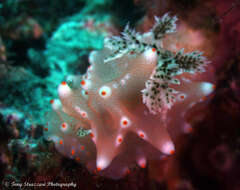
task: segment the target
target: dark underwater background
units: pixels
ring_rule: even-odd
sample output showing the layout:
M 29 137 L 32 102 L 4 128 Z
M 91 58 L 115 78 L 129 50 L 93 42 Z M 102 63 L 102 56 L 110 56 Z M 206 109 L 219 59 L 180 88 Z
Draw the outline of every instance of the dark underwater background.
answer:
M 37 184 L 43 182 L 66 183 L 76 183 L 75 189 L 88 190 L 97 189 L 122 190 L 126 189 L 133 190 L 143 189 L 158 190 L 240 190 L 240 63 L 240 0 L 234 0 L 120 0 L 0 0 L 0 185 L 1 189 L 19 189 L 19 187 L 11 184 L 28 182 Z M 202 44 L 201 49 L 211 62 L 212 79 L 216 85 L 216 89 L 203 105 L 199 106 L 189 119 L 194 127 L 192 134 L 184 136 L 177 148 L 176 154 L 162 166 L 171 177 L 158 180 L 151 177 L 150 166 L 144 168 L 136 167 L 126 176 L 119 180 L 113 180 L 89 173 L 85 166 L 65 157 L 56 151 L 53 143 L 46 141 L 43 137 L 46 121 L 45 115 L 50 111 L 49 101 L 57 96 L 57 85 L 69 76 L 83 74 L 89 65 L 88 56 L 92 50 L 100 50 L 103 46 L 104 37 L 119 34 L 127 23 L 141 33 L 148 31 L 154 23 L 154 16 L 161 16 L 167 12 L 178 16 L 179 20 L 190 26 L 185 31 L 193 30 L 198 31 L 204 38 L 206 43 Z M 196 43 L 188 38 L 188 33 L 182 32 L 181 42 L 190 45 Z M 53 187 L 24 187 L 24 189 L 53 189 Z M 70 189 L 74 187 L 64 187 L 61 189 Z

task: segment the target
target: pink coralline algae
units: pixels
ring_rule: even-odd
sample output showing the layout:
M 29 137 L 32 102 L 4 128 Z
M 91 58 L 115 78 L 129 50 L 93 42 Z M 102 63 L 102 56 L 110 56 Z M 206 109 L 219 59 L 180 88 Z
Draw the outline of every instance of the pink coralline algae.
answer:
M 163 48 L 162 40 L 165 36 L 176 31 L 176 24 L 177 18 L 166 14 L 160 18 L 155 17 L 156 23 L 148 33 L 140 34 L 126 26 L 121 37 L 116 36 L 105 39 L 103 50 L 91 52 L 89 59 L 90 66 L 86 74 L 80 77 L 73 77 L 71 81 L 63 82 L 58 87 L 59 100 L 51 100 L 53 111 L 49 115 L 49 119 L 45 135 L 47 139 L 54 141 L 57 150 L 67 156 L 85 164 L 90 171 L 97 172 L 101 175 L 117 178 L 124 176 L 137 164 L 141 167 L 145 167 L 148 160 L 159 160 L 175 152 L 174 141 L 178 135 L 190 130 L 192 126 L 184 121 L 184 115 L 186 111 L 213 91 L 215 85 L 197 80 L 197 74 L 202 73 L 208 62 L 199 51 L 186 53 L 181 50 L 177 52 L 172 52 Z

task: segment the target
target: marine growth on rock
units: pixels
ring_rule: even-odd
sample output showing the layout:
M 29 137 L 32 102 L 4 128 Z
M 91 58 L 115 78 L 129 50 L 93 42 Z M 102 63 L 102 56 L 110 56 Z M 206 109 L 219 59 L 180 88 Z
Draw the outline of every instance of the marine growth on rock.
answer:
M 214 85 L 210 83 L 195 80 L 198 73 L 203 72 L 208 62 L 199 51 L 185 53 L 181 50 L 175 53 L 163 48 L 162 39 L 167 35 L 176 31 L 176 25 L 177 17 L 166 14 L 160 18 L 155 18 L 156 23 L 148 33 L 140 34 L 126 26 L 122 35 L 105 39 L 102 51 L 93 51 L 89 57 L 90 66 L 85 75 L 78 77 L 73 77 L 71 81 L 63 82 L 58 87 L 59 99 L 51 100 L 52 112 L 48 114 L 48 122 L 45 135 L 48 140 L 54 141 L 57 150 L 63 154 L 85 164 L 90 171 L 97 171 L 101 175 L 117 178 L 124 176 L 133 165 L 137 164 L 141 167 L 145 167 L 148 160 L 157 160 L 175 153 L 174 139 L 178 133 L 183 133 L 187 125 L 183 115 L 196 103 L 212 92 Z

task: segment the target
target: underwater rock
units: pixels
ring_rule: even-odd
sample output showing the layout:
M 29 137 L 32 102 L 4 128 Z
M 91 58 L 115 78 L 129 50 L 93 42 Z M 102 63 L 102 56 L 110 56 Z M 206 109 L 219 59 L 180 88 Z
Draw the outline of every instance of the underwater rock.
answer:
M 45 97 L 47 100 L 49 95 L 51 96 L 55 93 L 51 93 L 52 88 L 47 88 L 46 82 L 41 80 L 40 78 L 33 74 L 29 71 L 22 67 L 15 67 L 11 66 L 7 67 L 0 65 L 1 69 L 0 70 L 0 87 L 1 85 L 0 101 L 6 105 L 6 106 L 13 107 L 28 115 L 28 117 L 32 118 L 37 123 L 42 123 L 44 122 L 43 118 L 45 113 L 38 111 L 43 110 L 47 111 L 47 106 L 46 101 L 41 97 Z M 51 85 L 50 81 L 48 85 Z M 41 89 L 47 89 L 44 91 Z
M 5 26 L 1 29 L 3 30 L 2 33 L 12 39 L 17 40 L 21 40 L 26 39 L 24 40 L 39 39 L 43 34 L 43 29 L 35 19 L 24 15 L 20 16 L 16 17 L 18 18 L 13 18 L 12 20 L 8 20 L 8 21 Z
M 32 72 L 36 75 L 42 78 L 49 76 L 50 72 L 50 67 L 46 62 L 44 54 L 44 52 L 40 50 L 32 49 L 34 48 L 29 48 L 27 52 L 28 60 L 29 58 L 30 62 L 29 64 L 31 67 Z
M 0 61 L 6 61 L 7 59 L 6 53 L 6 49 L 2 41 L 1 36 L 0 37 Z
M 56 165 L 57 155 L 53 153 L 55 152 L 53 146 L 51 146 L 51 143 L 47 143 L 43 138 L 43 132 L 44 128 L 40 125 L 33 125 L 30 120 L 26 119 L 26 116 L 22 113 L 14 109 L 7 108 L 6 106 L 1 106 L 0 111 L 0 175 L 0 179 L 3 180 L 1 184 L 2 185 L 6 184 L 3 182 L 8 182 L 9 185 L 11 181 L 18 182 L 24 181 L 24 178 L 36 180 L 37 176 L 34 175 L 44 175 L 47 170 L 52 167 L 56 167 Z M 49 161 L 50 157 L 54 162 Z
M 68 18 L 65 22 L 60 25 L 49 40 L 47 44 L 47 48 L 45 52 L 46 62 L 51 67 L 52 75 L 50 78 L 53 77 L 55 81 L 58 80 L 63 80 L 63 77 L 70 73 L 74 73 L 78 68 L 78 72 L 83 73 L 85 72 L 88 65 L 87 60 L 83 58 L 87 56 L 88 51 L 92 50 L 101 49 L 103 46 L 103 42 L 104 36 L 111 34 L 115 30 L 111 23 L 110 17 L 106 15 L 84 15 L 81 13 L 80 13 Z

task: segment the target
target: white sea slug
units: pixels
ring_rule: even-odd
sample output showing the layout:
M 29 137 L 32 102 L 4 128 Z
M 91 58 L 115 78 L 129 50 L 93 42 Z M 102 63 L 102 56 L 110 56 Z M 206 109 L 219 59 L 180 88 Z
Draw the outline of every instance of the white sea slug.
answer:
M 54 140 L 57 150 L 65 155 L 84 163 L 90 171 L 97 171 L 101 175 L 118 178 L 124 175 L 135 164 L 145 167 L 149 159 L 159 159 L 164 156 L 173 154 L 175 150 L 174 139 L 183 131 L 184 121 L 184 115 L 193 102 L 197 102 L 212 92 L 214 85 L 204 82 L 194 81 L 195 74 L 204 71 L 204 67 L 207 63 L 205 59 L 200 52 L 193 52 L 184 54 L 183 50 L 175 53 L 164 49 L 161 42 L 165 35 L 175 32 L 177 18 L 166 14 L 160 18 L 156 18 L 156 22 L 150 32 L 143 34 L 139 34 L 127 26 L 121 36 L 105 39 L 103 50 L 92 52 L 89 59 L 91 66 L 85 75 L 72 81 L 72 86 L 63 81 L 58 88 L 60 102 L 56 100 L 52 101 L 53 112 L 49 116 L 48 129 L 45 135 L 47 139 Z M 169 133 L 168 129 L 174 132 Z M 176 128 L 175 133 L 172 129 Z

